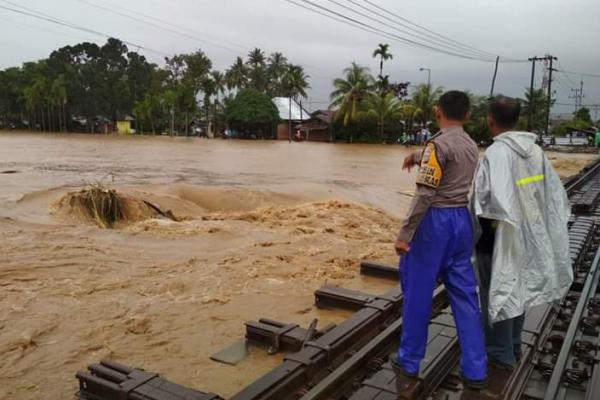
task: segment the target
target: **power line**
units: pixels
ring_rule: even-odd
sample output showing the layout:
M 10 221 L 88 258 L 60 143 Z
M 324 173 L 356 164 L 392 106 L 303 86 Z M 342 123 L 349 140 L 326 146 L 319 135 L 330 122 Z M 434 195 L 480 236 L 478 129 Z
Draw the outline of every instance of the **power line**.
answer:
M 115 36 L 74 24 L 68 22 L 40 12 L 28 8 L 5 0 L 0 0 L 5 3 L 21 8 L 22 9 L 17 9 L 1 5 L 0 8 L 9 11 L 41 20 L 67 27 L 71 29 L 77 30 L 108 38 L 114 38 Z M 168 57 L 172 55 L 167 53 L 140 45 L 133 42 L 120 39 L 124 43 L 131 46 Z
M 561 72 L 564 74 L 566 74 L 578 76 L 582 76 L 596 78 L 600 78 L 600 74 L 587 73 L 581 72 L 568 71 L 563 69 L 562 69 L 558 71 Z
M 384 14 L 383 14 L 361 4 L 354 0 L 346 0 L 349 2 L 376 15 L 383 17 L 387 20 L 398 24 L 419 33 L 419 29 L 422 30 L 421 34 L 438 40 L 449 45 L 456 46 L 483 54 L 489 57 L 496 57 L 496 55 L 494 54 L 477 48 L 460 42 L 438 33 L 430 29 L 413 22 L 406 18 L 392 12 L 382 7 L 367 0 L 363 1 L 376 9 L 394 17 L 395 18 L 391 18 Z M 409 27 L 413 25 L 413 28 Z
M 495 59 L 486 59 L 478 57 L 475 57 L 440 48 L 427 45 L 380 29 L 361 21 L 325 7 L 308 0 L 297 0 L 305 4 L 301 4 L 294 0 L 283 0 L 289 3 L 326 17 L 359 29 L 393 40 L 414 46 L 449 55 L 461 58 L 474 60 L 478 61 L 495 62 Z M 310 5 L 314 8 L 304 5 L 306 4 Z
M 118 11 L 112 8 L 108 7 L 85 0 L 80 0 L 78 1 L 92 7 L 103 10 L 110 13 L 141 23 L 184 37 L 202 42 L 214 47 L 220 48 L 238 55 L 240 50 L 236 50 L 221 44 L 213 42 L 195 35 L 188 34 L 182 31 L 159 25 L 159 24 L 145 20 L 141 18 Z M 160 21 L 165 24 L 172 24 L 159 19 L 150 17 L 137 11 L 129 10 L 125 8 L 120 8 L 140 15 L 143 15 L 147 18 L 151 18 Z M 248 47 L 243 49 L 248 50 Z
M 451 44 L 442 43 L 438 40 L 433 40 L 422 35 L 422 33 L 416 33 L 401 29 L 396 26 L 371 16 L 346 5 L 342 4 L 338 1 L 334 0 L 326 0 L 348 11 L 384 26 L 422 41 L 438 46 L 444 46 L 449 48 L 453 48 L 454 51 L 461 52 L 477 57 L 495 57 L 494 55 L 468 49 L 461 48 Z M 350 0 L 349 1 L 350 3 L 355 4 L 362 8 L 365 7 Z M 366 11 L 370 11 L 368 7 Z
M 74 38 L 72 34 L 55 30 L 45 28 L 41 26 L 33 25 L 25 23 L 21 21 L 18 21 L 7 18 L 0 18 L 0 20 L 13 24 L 17 26 L 25 27 L 45 32 L 67 37 Z M 76 36 L 77 40 L 90 40 L 88 37 Z
M 78 0 L 81 2 L 90 6 L 95 7 L 144 24 L 160 29 L 177 34 L 181 36 L 207 43 L 215 47 L 218 47 L 228 51 L 239 56 L 240 52 L 231 48 L 207 39 L 198 37 L 199 32 L 180 25 L 176 25 L 166 20 L 162 19 L 143 13 L 136 9 L 134 10 L 119 6 L 120 9 L 136 14 L 163 24 L 177 28 L 178 29 L 173 29 L 159 25 L 159 24 L 144 20 L 135 16 L 129 15 L 116 10 L 112 8 L 93 3 L 92 1 L 86 0 Z M 313 78 L 317 78 L 325 80 L 330 80 L 331 78 L 321 75 L 315 71 L 319 72 L 316 67 L 305 64 L 298 64 L 309 70 L 310 70 Z M 229 41 L 228 42 L 244 51 L 249 51 L 251 47 L 241 44 Z M 194 33 L 191 35 L 181 31 L 181 29 Z M 103 1 L 104 4 L 115 4 L 104 1 Z

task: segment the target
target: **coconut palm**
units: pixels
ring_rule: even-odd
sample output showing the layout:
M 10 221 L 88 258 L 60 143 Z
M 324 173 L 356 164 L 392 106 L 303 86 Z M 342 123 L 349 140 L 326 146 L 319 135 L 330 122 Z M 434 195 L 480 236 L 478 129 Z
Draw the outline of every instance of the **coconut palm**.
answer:
M 391 91 L 382 95 L 378 94 L 373 94 L 369 96 L 366 102 L 367 116 L 377 120 L 379 125 L 381 139 L 383 139 L 384 133 L 384 126 L 385 122 L 391 119 L 400 119 L 402 115 L 403 107 L 401 102 Z
M 247 65 L 249 66 L 249 86 L 254 89 L 260 91 L 265 92 L 267 84 L 266 67 L 266 58 L 264 53 L 260 48 L 255 48 L 249 52 L 248 57 Z
M 382 78 L 383 76 L 383 67 L 384 61 L 385 61 L 393 59 L 393 55 L 389 52 L 389 44 L 382 44 L 380 43 L 373 53 L 373 58 L 375 58 L 379 57 L 380 59 L 380 70 L 379 77 Z
M 291 141 L 291 124 L 292 116 L 291 118 L 292 98 L 295 102 L 299 97 L 307 98 L 306 89 L 310 88 L 308 81 L 309 76 L 304 71 L 303 67 L 298 65 L 288 65 L 283 76 L 283 88 L 287 95 L 289 100 L 289 138 Z M 302 115 L 299 118 L 303 119 Z M 302 106 L 301 109 L 301 113 L 302 113 Z
M 254 68 L 265 65 L 266 59 L 264 52 L 259 48 L 255 48 L 249 52 L 248 57 L 248 64 Z
M 269 88 L 270 94 L 274 96 L 280 96 L 284 95 L 283 90 L 283 77 L 286 71 L 288 64 L 288 60 L 283 54 L 279 52 L 275 52 L 269 57 L 267 70 L 268 74 Z
M 430 84 L 419 84 L 412 93 L 412 102 L 416 108 L 414 116 L 418 120 L 424 125 L 426 125 L 431 116 L 432 111 L 435 104 L 443 92 L 443 88 L 439 87 L 434 89 Z
M 374 80 L 368 69 L 353 62 L 352 65 L 344 70 L 345 77 L 335 79 L 333 83 L 335 90 L 331 93 L 332 107 L 337 108 L 336 119 L 342 121 L 345 127 L 351 123 L 358 121 L 360 112 L 363 108 L 364 102 L 372 92 L 374 88 Z
M 238 90 L 242 89 L 246 87 L 248 82 L 248 70 L 246 65 L 241 57 L 237 57 L 234 63 L 226 72 L 226 82 L 228 90 Z
M 225 76 L 222 72 L 215 70 L 211 72 L 211 78 L 213 82 L 214 86 L 214 92 L 216 96 L 216 102 L 219 103 L 219 94 L 224 94 L 225 92 L 226 81 Z

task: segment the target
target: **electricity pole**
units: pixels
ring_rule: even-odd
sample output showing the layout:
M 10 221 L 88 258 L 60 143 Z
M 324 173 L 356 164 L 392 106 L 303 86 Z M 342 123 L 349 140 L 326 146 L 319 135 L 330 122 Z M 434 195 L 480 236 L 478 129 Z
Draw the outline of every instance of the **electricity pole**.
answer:
M 548 54 L 545 58 L 549 60 L 549 73 L 548 86 L 547 103 L 545 133 L 546 137 L 549 133 L 549 129 L 550 111 L 552 103 L 552 74 L 554 70 L 553 67 L 553 61 L 558 59 L 555 57 Z M 540 142 L 543 143 L 541 133 L 540 134 Z
M 532 131 L 532 124 L 534 104 L 533 99 L 534 82 L 535 70 L 535 62 L 540 59 L 536 56 L 533 57 L 528 59 L 528 60 L 532 62 L 531 80 L 530 87 L 530 96 L 528 108 L 528 114 L 527 129 L 528 131 Z
M 575 99 L 575 112 L 576 112 L 582 107 L 583 99 L 585 96 L 583 94 L 583 80 L 581 80 L 580 83 L 580 88 L 578 89 L 573 89 L 572 87 L 571 91 L 575 94 L 569 97 Z
M 556 70 L 553 69 L 553 61 L 558 59 L 555 56 L 547 55 L 543 57 L 537 57 L 537 56 L 527 59 L 532 62 L 532 66 L 530 90 L 530 95 L 528 111 L 528 131 L 532 131 L 533 127 L 533 121 L 535 108 L 534 94 L 533 96 L 534 90 L 535 62 L 538 61 L 549 61 L 549 76 L 547 98 L 546 121 L 544 132 L 547 136 L 549 128 L 549 120 L 551 103 L 552 93 L 551 89 L 552 83 L 552 72 Z M 542 141 L 542 132 L 540 132 L 540 136 L 539 140 Z
M 499 58 L 501 57 L 497 56 L 496 59 L 494 72 L 491 86 L 490 95 L 490 100 L 493 96 L 494 88 L 498 70 Z

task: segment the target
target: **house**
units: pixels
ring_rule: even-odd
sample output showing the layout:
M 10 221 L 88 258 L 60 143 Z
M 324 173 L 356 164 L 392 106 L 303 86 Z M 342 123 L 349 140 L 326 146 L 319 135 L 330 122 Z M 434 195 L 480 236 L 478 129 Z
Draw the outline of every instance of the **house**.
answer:
M 130 116 L 125 116 L 125 117 L 116 121 L 117 131 L 119 134 L 124 135 L 129 135 L 133 133 L 135 133 L 132 127 L 132 123 L 134 120 L 134 118 Z
M 301 133 L 304 139 L 308 141 L 318 141 L 325 142 L 333 140 L 332 123 L 333 117 L 335 112 L 332 110 L 318 110 L 313 112 L 308 120 L 302 122 L 297 128 Z
M 295 100 L 287 97 L 276 97 L 271 100 L 275 105 L 278 111 L 281 122 L 278 124 L 276 138 L 279 140 L 287 140 L 291 138 L 297 127 L 302 121 L 308 121 L 311 117 L 309 112 L 305 109 Z M 292 132 L 290 132 L 290 119 L 291 121 Z

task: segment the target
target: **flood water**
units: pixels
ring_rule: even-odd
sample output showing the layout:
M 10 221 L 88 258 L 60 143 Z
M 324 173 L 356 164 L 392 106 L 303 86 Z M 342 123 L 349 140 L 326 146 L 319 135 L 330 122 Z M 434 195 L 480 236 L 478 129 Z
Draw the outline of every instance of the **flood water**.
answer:
M 398 263 L 392 246 L 400 220 L 412 198 L 414 175 L 401 171 L 401 160 L 412 150 L 396 145 L 358 145 L 261 141 L 231 141 L 188 138 L 0 133 L 0 361 L 0 399 L 72 399 L 77 389 L 76 372 L 105 357 L 156 372 L 175 382 L 228 397 L 279 363 L 282 355 L 268 356 L 264 350 L 253 349 L 250 356 L 235 367 L 211 362 L 209 356 L 244 337 L 244 321 L 265 317 L 306 326 L 316 317 L 320 327 L 346 319 L 350 313 L 315 309 L 313 291 L 326 283 L 379 294 L 393 287 L 396 283 L 359 276 L 359 260 L 368 259 L 390 264 Z M 92 183 L 110 187 L 132 199 L 148 200 L 176 216 L 176 221 L 153 218 L 126 221 L 115 229 L 102 229 L 79 217 L 67 199 Z M 549 154 L 565 176 L 575 172 L 596 156 L 586 155 Z

